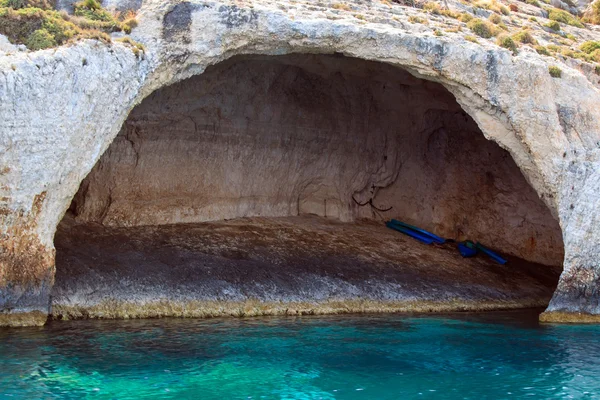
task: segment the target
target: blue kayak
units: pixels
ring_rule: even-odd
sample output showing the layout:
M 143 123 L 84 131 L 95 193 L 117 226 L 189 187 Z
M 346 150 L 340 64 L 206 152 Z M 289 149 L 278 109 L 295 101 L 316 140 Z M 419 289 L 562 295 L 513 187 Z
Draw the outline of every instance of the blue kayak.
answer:
M 487 248 L 478 242 L 477 242 L 475 246 L 480 251 L 487 255 L 498 263 L 503 265 L 507 263 L 507 261 L 498 254 Z
M 462 257 L 467 258 L 474 257 L 477 253 L 477 249 L 467 246 L 469 245 L 464 242 L 462 242 L 458 244 L 458 249 Z
M 390 221 L 386 223 L 387 227 L 395 230 L 405 234 L 414 238 L 426 244 L 431 244 L 433 243 L 433 239 L 418 232 L 412 230 L 408 228 L 395 224 Z
M 428 237 L 434 241 L 435 242 L 441 244 L 445 243 L 445 239 L 442 238 L 432 233 L 414 226 L 410 225 L 398 220 L 394 219 L 393 219 L 389 222 L 395 225 L 409 229 L 424 236 Z

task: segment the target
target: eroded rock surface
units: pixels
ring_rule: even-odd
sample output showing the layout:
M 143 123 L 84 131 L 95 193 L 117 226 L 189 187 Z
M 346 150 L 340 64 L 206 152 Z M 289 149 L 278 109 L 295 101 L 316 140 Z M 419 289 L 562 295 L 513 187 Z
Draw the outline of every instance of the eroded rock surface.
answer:
M 60 226 L 56 240 L 58 269 L 52 295 L 52 314 L 54 318 L 133 318 L 137 317 L 302 314 L 391 311 L 430 311 L 483 310 L 546 306 L 560 273 L 560 268 L 525 262 L 511 257 L 509 265 L 500 265 L 483 256 L 467 259 L 461 257 L 453 244 L 438 246 L 422 244 L 374 222 L 342 223 L 314 216 L 302 217 L 241 219 L 224 222 L 117 228 L 75 223 L 69 218 Z
M 458 240 L 473 239 L 490 244 L 502 252 L 549 265 L 562 265 L 563 253 L 561 230 L 556 220 L 524 178 L 508 153 L 484 138 L 477 126 L 442 85 L 416 78 L 391 66 L 338 56 L 298 55 L 294 56 L 235 58 L 208 69 L 205 73 L 156 92 L 132 111 L 118 136 L 83 183 L 72 205 L 79 221 L 96 222 L 111 226 L 155 225 L 209 221 L 254 216 L 274 217 L 313 214 L 348 222 L 360 217 L 380 220 L 394 217 L 429 229 L 443 236 Z
M 295 53 L 343 54 L 348 57 L 382 62 L 408 72 L 413 76 L 443 84 L 486 137 L 508 151 L 528 182 L 559 221 L 565 246 L 564 272 L 548 311 L 600 315 L 598 298 L 600 247 L 599 213 L 600 173 L 600 96 L 593 73 L 585 73 L 553 59 L 525 51 L 516 56 L 489 43 L 474 44 L 453 33 L 434 36 L 429 29 L 407 22 L 409 13 L 394 7 L 394 18 L 379 18 L 381 5 L 373 5 L 378 11 L 363 19 L 336 9 L 337 18 L 327 19 L 321 7 L 282 7 L 281 2 L 181 2 L 145 1 L 140 10 L 139 26 L 133 32 L 134 38 L 145 45 L 145 52 L 138 58 L 123 44 L 108 45 L 90 40 L 57 49 L 28 53 L 22 52 L 0 56 L 0 295 L 1 324 L 13 324 L 25 313 L 47 313 L 47 290 L 54 272 L 53 238 L 56 228 L 81 183 L 121 129 L 130 111 L 153 91 L 203 73 L 208 67 L 240 54 L 276 55 Z M 549 65 L 561 65 L 562 78 L 552 78 L 548 73 Z

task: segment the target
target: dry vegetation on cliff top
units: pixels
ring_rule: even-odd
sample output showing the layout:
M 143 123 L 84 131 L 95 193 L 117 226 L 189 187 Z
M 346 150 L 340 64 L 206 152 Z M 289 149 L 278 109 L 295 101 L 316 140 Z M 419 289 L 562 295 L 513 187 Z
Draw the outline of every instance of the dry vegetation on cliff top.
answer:
M 593 65 L 589 70 L 600 74 L 600 16 L 600 0 L 589 5 L 583 13 L 569 0 L 428 0 L 355 0 L 337 1 L 333 0 L 313 1 L 291 0 L 274 4 L 280 9 L 293 14 L 309 11 L 317 17 L 325 17 L 331 20 L 344 19 L 353 19 L 356 24 L 381 23 L 401 27 L 408 23 L 417 31 L 434 35 L 467 40 L 474 43 L 495 45 L 509 49 L 515 55 L 524 50 L 529 50 L 564 61 L 576 60 Z M 110 42 L 110 33 L 120 31 L 128 33 L 137 25 L 134 13 L 112 13 L 102 8 L 98 0 L 83 0 L 75 4 L 74 15 L 56 11 L 50 0 L 0 0 L 0 33 L 6 35 L 12 43 L 26 45 L 28 49 L 35 50 L 58 46 L 81 38 L 91 38 Z M 127 41 L 138 55 L 143 48 L 131 41 Z
M 23 44 L 30 50 L 38 50 L 62 45 L 71 41 L 86 38 L 96 39 L 106 42 L 111 42 L 110 32 L 122 32 L 129 33 L 137 24 L 134 12 L 122 13 L 112 13 L 105 10 L 97 0 L 83 0 L 75 4 L 73 15 L 55 10 L 52 2 L 48 0 L 0 0 L 0 34 L 5 35 L 12 44 Z M 129 41 L 137 55 L 141 47 L 131 41 Z
M 580 12 L 570 0 L 446 0 L 382 0 L 370 2 L 358 0 L 336 1 L 318 1 L 309 3 L 294 0 L 278 4 L 280 8 L 292 14 L 306 8 L 333 20 L 354 18 L 356 24 L 382 23 L 405 29 L 407 24 L 411 24 L 411 30 L 454 40 L 465 40 L 483 45 L 494 45 L 506 48 L 516 55 L 523 51 L 530 51 L 557 59 L 577 67 L 584 65 L 588 71 L 600 75 L 600 26 L 600 0 L 588 6 L 585 12 Z

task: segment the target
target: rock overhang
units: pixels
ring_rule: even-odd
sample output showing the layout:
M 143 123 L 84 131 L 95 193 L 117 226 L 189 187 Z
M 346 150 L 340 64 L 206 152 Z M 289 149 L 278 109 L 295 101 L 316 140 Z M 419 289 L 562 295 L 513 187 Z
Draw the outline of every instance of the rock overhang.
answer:
M 578 270 L 597 271 L 599 231 L 596 226 L 599 203 L 600 135 L 599 95 L 597 85 L 577 70 L 564 65 L 562 78 L 551 78 L 547 69 L 557 61 L 527 52 L 514 56 L 508 51 L 489 44 L 478 45 L 452 35 L 437 37 L 415 25 L 386 21 L 366 22 L 356 18 L 328 19 L 309 9 L 299 12 L 281 9 L 276 2 L 143 2 L 139 15 L 139 25 L 131 35 L 147 48 L 141 58 L 136 57 L 123 45 L 85 41 L 54 50 L 4 55 L 0 59 L 4 79 L 0 84 L 3 156 L 2 192 L 3 272 L 15 269 L 15 248 L 9 246 L 5 238 L 24 226 L 28 235 L 37 237 L 52 260 L 54 232 L 78 186 L 116 135 L 131 109 L 155 90 L 202 72 L 208 67 L 238 54 L 340 53 L 346 56 L 387 63 L 403 68 L 415 76 L 442 83 L 477 123 L 485 136 L 510 152 L 526 178 L 561 223 L 566 250 L 564 275 L 571 287 L 581 280 L 584 289 L 572 309 L 568 308 L 570 294 L 560 301 L 562 311 L 600 312 L 595 304 L 597 282 Z M 36 197 L 45 192 L 46 196 L 34 224 L 22 225 L 15 215 L 31 216 Z

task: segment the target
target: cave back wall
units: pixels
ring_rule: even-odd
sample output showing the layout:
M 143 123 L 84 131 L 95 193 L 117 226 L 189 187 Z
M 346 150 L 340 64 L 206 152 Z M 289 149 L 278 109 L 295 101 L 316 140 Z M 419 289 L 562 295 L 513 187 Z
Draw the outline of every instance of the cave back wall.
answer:
M 474 239 L 528 260 L 556 266 L 563 262 L 561 228 L 523 176 L 508 152 L 486 138 L 449 92 L 439 84 L 419 79 L 402 70 L 388 65 L 339 56 L 295 55 L 272 57 L 237 57 L 210 68 L 204 73 L 155 92 L 134 109 L 117 137 L 80 187 L 71 208 L 80 222 L 97 222 L 111 226 L 154 225 L 208 221 L 254 216 L 282 216 L 313 214 L 346 221 L 362 218 L 386 219 L 396 217 L 453 239 Z

